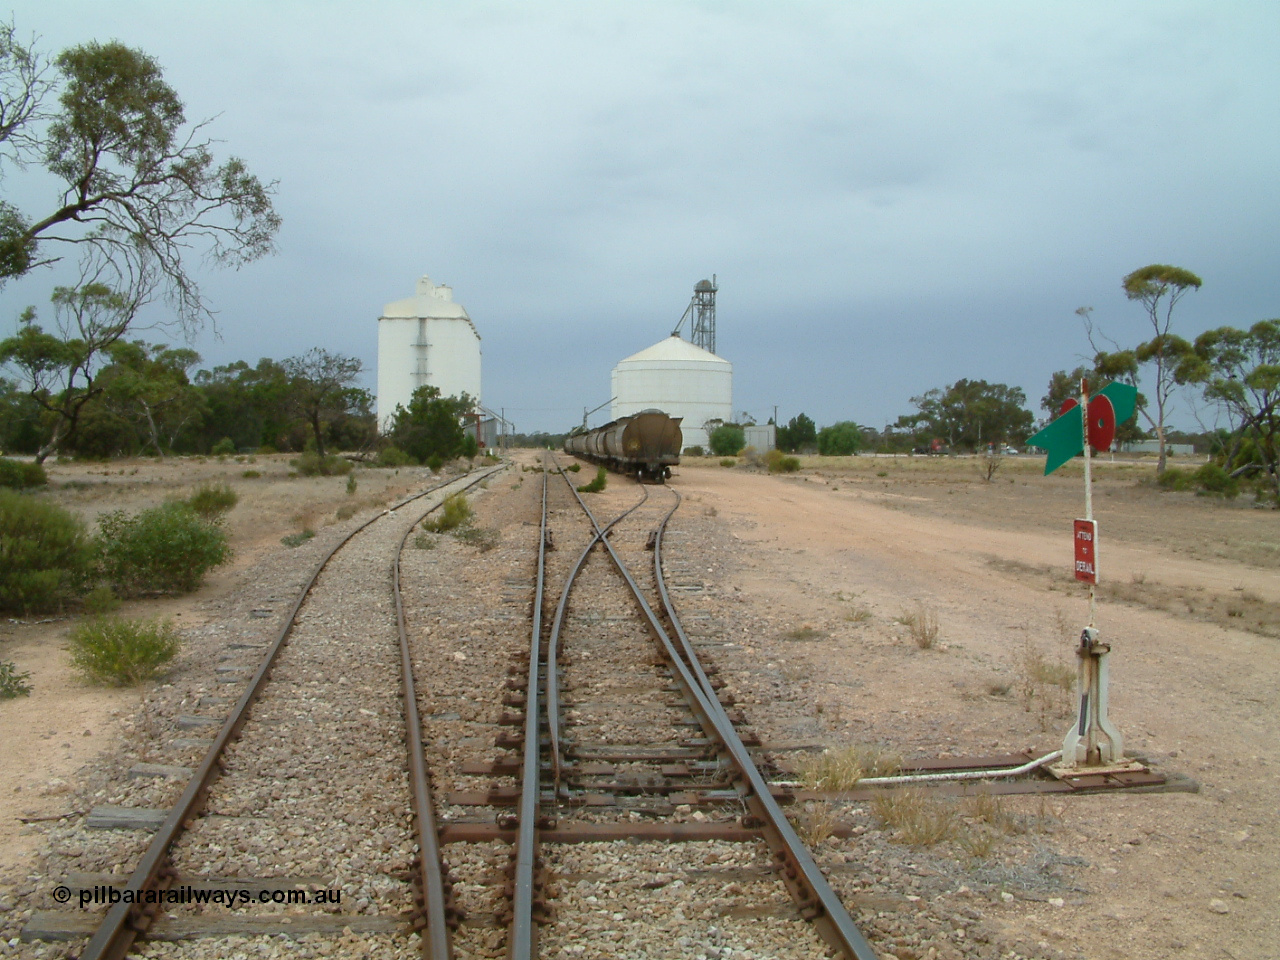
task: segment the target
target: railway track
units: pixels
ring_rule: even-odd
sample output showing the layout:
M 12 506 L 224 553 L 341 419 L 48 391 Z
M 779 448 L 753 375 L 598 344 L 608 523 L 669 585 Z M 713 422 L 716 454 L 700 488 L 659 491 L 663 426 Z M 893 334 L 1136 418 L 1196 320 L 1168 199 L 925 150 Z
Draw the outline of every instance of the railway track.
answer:
M 248 893 L 220 925 L 170 906 L 115 903 L 80 956 L 125 957 L 137 937 L 189 928 L 185 936 L 300 934 L 352 938 L 373 955 L 431 957 L 608 955 L 628 943 L 629 928 L 682 930 L 704 925 L 714 941 L 746 955 L 875 957 L 773 798 L 717 688 L 692 651 L 662 575 L 662 531 L 680 503 L 677 491 L 636 487 L 637 503 L 605 524 L 593 516 L 564 474 L 551 467 L 523 495 L 540 520 L 504 546 L 504 582 L 524 611 L 492 612 L 480 634 L 462 638 L 429 615 L 445 597 L 428 598 L 430 551 L 404 550 L 425 511 L 412 505 L 421 498 L 475 485 L 489 474 L 431 488 L 354 530 L 322 558 L 207 753 L 122 889 L 139 894 L 204 882 L 236 890 L 307 889 L 311 908 L 250 905 Z M 390 553 L 391 592 L 375 616 L 325 606 L 330 594 L 384 590 Z M 322 884 L 342 891 L 345 902 L 315 906 Z M 527 592 L 522 587 L 530 556 L 537 556 Z M 724 875 L 754 877 L 724 889 Z M 495 692 L 503 664 L 509 674 L 500 696 Z M 469 703 L 466 716 L 440 706 Z M 702 872 L 706 881 L 671 881 Z M 208 956 L 208 939 L 192 950 Z
M 610 956 L 667 926 L 673 931 L 693 923 L 742 955 L 874 957 L 771 797 L 753 795 L 767 786 L 695 656 L 661 584 L 661 528 L 678 505 L 678 494 L 636 486 L 637 502 L 606 524 L 593 518 L 564 475 L 551 468 L 527 492 L 526 506 L 540 519 L 525 543 L 535 558 L 519 601 L 528 613 L 522 646 L 510 624 L 488 648 L 487 674 L 473 666 L 471 651 L 459 666 L 447 663 L 451 691 L 497 683 L 496 649 L 510 658 L 501 717 L 490 710 L 476 715 L 495 732 L 491 741 L 475 736 L 455 712 L 441 728 L 439 783 L 443 816 L 440 832 L 465 912 L 452 945 L 459 956 Z M 720 889 L 725 871 L 730 877 L 754 871 L 763 876 L 726 893 Z M 705 892 L 673 877 L 703 871 Z M 519 584 L 517 557 L 510 557 L 502 583 Z M 703 907 L 713 900 L 726 915 L 703 922 Z
M 159 915 L 185 911 L 192 878 L 206 890 L 211 874 L 238 878 L 213 885 L 236 900 L 236 912 L 221 926 L 227 933 L 346 932 L 402 940 L 406 924 L 424 931 L 424 943 L 447 950 L 447 891 L 436 850 L 433 802 L 425 769 L 400 596 L 399 559 L 409 532 L 450 493 L 470 489 L 499 471 L 495 468 L 432 486 L 356 527 L 321 558 L 179 798 L 164 818 L 123 888 L 80 954 L 84 960 L 125 957 Z M 250 909 L 264 890 L 272 894 L 301 887 L 307 903 L 326 905 L 310 916 L 286 915 L 269 895 L 264 911 Z M 340 603 L 344 592 L 384 590 L 388 572 L 394 587 L 375 615 Z M 382 873 L 364 869 L 375 859 L 386 865 Z M 344 892 L 356 915 L 339 906 Z M 415 813 L 411 824 L 401 814 L 408 807 Z M 416 504 L 435 495 L 425 511 Z

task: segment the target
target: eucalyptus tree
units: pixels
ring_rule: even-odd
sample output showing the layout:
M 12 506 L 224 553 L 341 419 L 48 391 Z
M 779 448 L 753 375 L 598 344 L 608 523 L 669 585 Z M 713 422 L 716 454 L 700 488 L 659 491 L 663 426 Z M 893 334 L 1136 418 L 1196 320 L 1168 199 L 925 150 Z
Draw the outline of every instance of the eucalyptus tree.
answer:
M 1204 332 L 1197 338 L 1190 352 L 1182 357 L 1175 371 L 1178 382 L 1201 385 L 1206 399 L 1225 408 L 1234 428 L 1234 437 L 1225 463 L 1236 475 L 1261 468 L 1276 498 L 1280 501 L 1280 319 L 1259 321 L 1247 330 L 1224 327 Z
M 65 252 L 78 251 L 85 271 L 135 305 L 145 304 L 158 289 L 188 335 L 213 316 L 192 270 L 191 258 L 235 268 L 270 253 L 281 222 L 272 205 L 275 183 L 262 183 L 236 156 L 217 164 L 206 120 L 188 126 L 182 102 L 154 58 L 118 42 L 91 42 L 67 49 L 51 60 L 17 41 L 12 24 L 0 28 L 0 154 L 0 161 L 23 170 L 37 165 L 62 184 L 47 209 L 27 213 L 5 198 L 0 203 L 0 284 L 62 259 Z
M 1146 311 L 1153 336 L 1133 349 L 1133 361 L 1140 365 L 1151 365 L 1154 369 L 1153 395 L 1155 412 L 1153 416 L 1146 404 L 1139 408 L 1155 431 L 1159 446 L 1158 474 L 1166 468 L 1166 424 L 1170 409 L 1171 395 L 1178 385 L 1175 372 L 1179 363 L 1191 350 L 1191 343 L 1172 332 L 1173 309 L 1186 293 L 1202 286 L 1202 278 L 1183 268 L 1162 264 L 1152 264 L 1134 271 L 1123 278 L 1122 287 L 1128 300 L 1140 303 Z M 1108 358 L 1102 357 L 1102 365 L 1106 364 Z

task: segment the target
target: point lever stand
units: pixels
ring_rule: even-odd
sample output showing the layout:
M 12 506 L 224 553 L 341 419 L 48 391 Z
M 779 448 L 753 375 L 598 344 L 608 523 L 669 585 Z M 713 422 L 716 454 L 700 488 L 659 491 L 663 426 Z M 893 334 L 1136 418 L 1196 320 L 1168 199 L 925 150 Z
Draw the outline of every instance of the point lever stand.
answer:
M 1061 765 L 1069 767 L 1081 764 L 1090 766 L 1124 764 L 1123 738 L 1108 719 L 1109 678 L 1107 660 L 1111 646 L 1099 642 L 1097 629 L 1091 626 L 1083 629 L 1078 649 L 1080 702 L 1077 722 L 1064 738 Z

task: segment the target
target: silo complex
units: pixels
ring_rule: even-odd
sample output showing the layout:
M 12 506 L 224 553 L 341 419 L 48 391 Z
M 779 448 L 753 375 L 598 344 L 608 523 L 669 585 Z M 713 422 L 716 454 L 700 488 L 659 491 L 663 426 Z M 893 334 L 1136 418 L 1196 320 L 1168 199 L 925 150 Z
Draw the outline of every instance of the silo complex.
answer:
M 481 396 L 481 360 L 480 337 L 463 306 L 454 302 L 450 286 L 434 284 L 428 276 L 417 281 L 415 296 L 386 305 L 379 321 L 377 391 L 377 417 L 380 428 L 386 430 L 398 405 L 407 406 L 414 391 L 424 384 L 438 388 L 442 396 L 459 396 L 464 392 L 478 402 Z
M 673 417 L 680 417 L 685 447 L 698 446 L 709 447 L 707 421 L 729 421 L 732 415 L 732 364 L 704 349 L 674 335 L 619 362 L 612 371 L 612 396 L 611 417 L 615 419 L 653 408 L 661 410 Z

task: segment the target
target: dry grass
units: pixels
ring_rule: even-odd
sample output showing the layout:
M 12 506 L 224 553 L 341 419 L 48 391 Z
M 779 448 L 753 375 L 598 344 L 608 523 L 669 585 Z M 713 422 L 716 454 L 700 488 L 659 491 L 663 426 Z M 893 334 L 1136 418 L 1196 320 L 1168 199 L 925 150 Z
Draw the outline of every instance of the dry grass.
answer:
M 893 840 L 915 847 L 930 847 L 952 838 L 957 826 L 957 817 L 953 805 L 919 787 L 905 787 L 879 793 L 871 802 L 872 811 L 885 825 L 893 830 Z
M 1190 615 L 1202 620 L 1268 637 L 1280 637 L 1280 604 L 1265 599 L 1253 592 L 1236 587 L 1229 594 L 1213 592 L 1201 585 L 1171 586 L 1152 580 L 1144 572 L 1134 572 L 1128 580 L 1104 581 L 1098 587 L 1099 601 L 1120 601 L 1185 616 Z M 1080 596 L 1084 590 L 1068 569 L 1042 565 L 1033 565 L 1014 560 L 991 558 L 987 562 L 991 566 L 1024 581 L 1036 582 L 1050 591 Z
M 1073 692 L 1077 674 L 1077 665 L 1053 661 L 1047 658 L 1037 643 L 1028 635 L 1024 639 L 1018 665 L 1019 693 L 1026 711 L 1037 713 L 1040 730 L 1047 730 L 1054 721 L 1069 715 L 1074 707 Z M 1065 630 L 1061 610 L 1056 616 L 1060 637 Z
M 833 835 L 840 822 L 837 809 L 834 805 L 827 801 L 810 801 L 804 805 L 803 815 L 796 817 L 793 821 L 793 825 L 797 832 L 809 847 L 815 847 Z
M 806 624 L 798 628 L 788 631 L 783 634 L 783 639 L 794 641 L 808 641 L 825 639 L 828 635 L 808 624 Z
M 847 747 L 828 749 L 802 763 L 798 771 L 800 777 L 807 787 L 812 790 L 837 792 L 852 789 L 862 778 L 892 776 L 901 769 L 901 758 L 896 754 L 874 745 L 854 744 Z
M 932 649 L 936 644 L 939 633 L 939 619 L 935 610 L 921 602 L 912 609 L 905 610 L 896 618 L 898 622 L 907 627 L 909 634 L 917 647 L 923 650 Z

